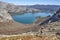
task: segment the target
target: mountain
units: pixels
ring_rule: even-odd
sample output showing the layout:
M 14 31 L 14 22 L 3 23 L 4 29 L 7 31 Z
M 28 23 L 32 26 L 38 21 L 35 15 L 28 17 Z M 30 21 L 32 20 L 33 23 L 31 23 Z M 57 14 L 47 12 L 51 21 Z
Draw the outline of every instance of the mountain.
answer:
M 53 12 L 53 13 L 59 9 L 60 7 L 60 5 L 41 5 L 37 4 L 35 5 L 31 5 L 26 7 L 31 8 L 40 9 L 42 11 Z
M 40 25 L 42 25 L 50 23 L 55 22 L 60 20 L 60 8 L 57 12 L 56 10 L 56 14 L 55 12 L 54 15 L 51 17 L 42 22 Z
M 8 11 L 11 15 L 14 14 L 12 15 L 17 14 L 19 14 L 24 13 L 31 12 L 35 13 L 33 12 L 44 12 L 42 11 L 46 12 L 50 12 L 53 13 L 57 11 L 60 7 L 60 5 L 38 5 L 40 4 L 32 5 L 15 5 L 11 3 L 1 2 L 0 0 L 0 8 L 8 10 Z
M 21 5 L 15 5 L 10 3 L 2 2 L 0 0 L 0 8 L 2 9 L 9 10 L 7 11 L 11 14 L 17 14 L 29 12 L 36 12 L 40 11 L 40 10 L 32 8 L 28 8 Z

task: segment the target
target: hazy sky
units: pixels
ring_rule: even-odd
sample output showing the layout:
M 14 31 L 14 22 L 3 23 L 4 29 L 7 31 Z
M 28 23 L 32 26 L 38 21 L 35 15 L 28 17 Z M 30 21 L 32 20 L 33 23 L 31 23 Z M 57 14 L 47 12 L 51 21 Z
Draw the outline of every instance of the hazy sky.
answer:
M 0 0 L 0 1 L 7 2 L 20 5 L 31 5 L 38 4 L 42 4 L 49 5 L 47 4 L 54 5 L 60 5 L 60 0 Z

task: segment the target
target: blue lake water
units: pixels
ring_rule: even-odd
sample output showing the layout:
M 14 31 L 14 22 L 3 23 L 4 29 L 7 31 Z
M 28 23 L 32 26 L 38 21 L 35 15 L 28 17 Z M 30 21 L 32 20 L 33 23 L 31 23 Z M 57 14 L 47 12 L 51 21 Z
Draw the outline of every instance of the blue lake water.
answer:
M 12 16 L 15 21 L 25 24 L 30 24 L 37 19 L 36 18 L 36 17 L 41 16 L 41 17 L 45 17 L 49 15 L 53 16 L 51 15 L 53 14 L 45 12 L 41 12 L 39 13 L 26 13 L 19 15 L 14 15 Z

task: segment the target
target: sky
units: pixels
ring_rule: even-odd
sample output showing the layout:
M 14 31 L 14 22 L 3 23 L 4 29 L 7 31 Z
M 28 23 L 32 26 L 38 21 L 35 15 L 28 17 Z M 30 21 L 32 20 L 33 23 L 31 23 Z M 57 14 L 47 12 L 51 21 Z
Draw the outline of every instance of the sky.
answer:
M 0 1 L 5 2 L 12 3 L 18 5 L 33 5 L 37 4 L 44 5 L 60 5 L 60 0 L 0 0 Z

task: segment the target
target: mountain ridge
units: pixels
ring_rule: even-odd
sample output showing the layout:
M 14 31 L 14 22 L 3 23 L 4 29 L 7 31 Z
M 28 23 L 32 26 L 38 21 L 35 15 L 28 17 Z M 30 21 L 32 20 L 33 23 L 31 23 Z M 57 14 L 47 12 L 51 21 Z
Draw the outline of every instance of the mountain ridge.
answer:
M 60 8 L 57 12 L 56 10 L 56 14 L 55 12 L 54 15 L 53 15 L 49 18 L 42 22 L 40 25 L 51 23 L 57 21 L 59 21 L 60 19 Z

